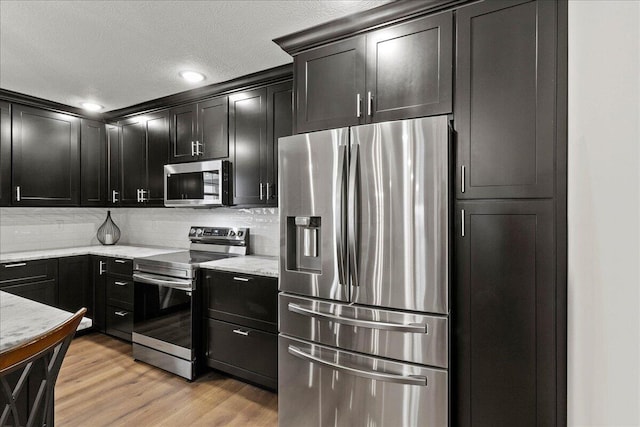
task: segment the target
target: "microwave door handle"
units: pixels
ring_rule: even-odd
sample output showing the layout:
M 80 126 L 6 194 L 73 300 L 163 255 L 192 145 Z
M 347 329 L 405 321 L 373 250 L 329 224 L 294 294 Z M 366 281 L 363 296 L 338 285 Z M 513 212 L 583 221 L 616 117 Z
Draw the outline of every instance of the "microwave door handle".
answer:
M 374 380 L 377 380 L 394 383 L 421 386 L 427 386 L 427 377 L 418 375 L 408 375 L 408 376 L 384 373 L 379 372 L 366 369 L 360 369 L 340 364 L 332 361 L 326 360 L 311 354 L 307 353 L 292 345 L 288 345 L 288 352 L 293 355 L 308 362 L 328 367 L 337 371 Z

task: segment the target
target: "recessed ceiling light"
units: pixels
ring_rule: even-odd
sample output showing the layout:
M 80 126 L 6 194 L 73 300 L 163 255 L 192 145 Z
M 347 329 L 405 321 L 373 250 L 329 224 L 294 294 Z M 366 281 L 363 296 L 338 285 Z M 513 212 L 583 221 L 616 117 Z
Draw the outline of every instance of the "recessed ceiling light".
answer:
M 84 102 L 80 104 L 85 109 L 91 111 L 98 111 L 104 108 L 103 106 L 95 103 L 88 102 Z
M 203 74 L 193 71 L 183 71 L 179 73 L 181 77 L 189 82 L 196 83 L 194 82 L 199 82 L 205 79 L 205 77 Z

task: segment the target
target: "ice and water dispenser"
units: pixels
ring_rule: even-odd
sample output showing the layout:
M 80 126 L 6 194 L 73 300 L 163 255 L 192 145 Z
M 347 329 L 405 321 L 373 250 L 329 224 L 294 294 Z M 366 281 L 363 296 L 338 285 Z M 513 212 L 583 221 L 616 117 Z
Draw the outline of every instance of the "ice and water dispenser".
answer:
M 292 217 L 287 217 L 287 250 L 288 254 L 287 259 L 287 269 L 320 274 L 321 270 L 321 218 L 318 216 L 294 216 Z

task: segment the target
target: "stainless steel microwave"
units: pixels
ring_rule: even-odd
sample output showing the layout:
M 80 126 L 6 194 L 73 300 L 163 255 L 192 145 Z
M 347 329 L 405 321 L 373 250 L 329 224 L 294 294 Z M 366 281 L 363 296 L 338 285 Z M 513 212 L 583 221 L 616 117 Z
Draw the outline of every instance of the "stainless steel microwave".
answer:
M 164 166 L 164 206 L 169 207 L 208 207 L 229 205 L 229 162 L 218 160 L 207 161 L 176 164 L 169 164 Z

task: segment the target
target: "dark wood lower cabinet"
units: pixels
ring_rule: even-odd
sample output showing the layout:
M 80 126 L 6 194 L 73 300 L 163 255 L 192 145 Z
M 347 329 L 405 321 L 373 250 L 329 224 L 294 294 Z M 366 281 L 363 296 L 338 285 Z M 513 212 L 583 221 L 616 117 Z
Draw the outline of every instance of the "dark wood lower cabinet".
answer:
M 90 269 L 90 258 L 87 254 L 81 256 L 77 256 L 62 258 L 58 259 L 58 304 L 59 308 L 73 313 L 83 307 L 87 308 L 86 317 L 93 318 L 94 311 L 93 304 L 93 287 L 91 282 Z
M 453 373 L 452 397 L 454 426 L 552 426 L 557 424 L 556 411 L 556 302 L 554 216 L 554 204 L 552 200 L 523 201 L 491 201 L 457 202 L 456 207 L 456 276 L 453 294 Z
M 94 326 L 96 330 L 131 342 L 131 337 L 133 322 L 133 293 L 132 260 L 116 258 L 93 256 L 92 261 L 95 312 L 94 319 Z
M 205 316 L 204 320 L 205 358 L 208 366 L 271 389 L 277 389 L 277 371 L 278 361 L 277 338 L 277 279 L 267 277 L 235 273 L 227 273 L 205 270 L 203 274 L 205 290 Z
M 44 260 L 39 260 L 12 262 L 0 264 L 0 290 L 52 306 L 57 306 L 58 302 L 58 259 L 46 259 Z

